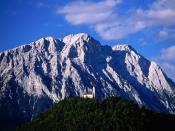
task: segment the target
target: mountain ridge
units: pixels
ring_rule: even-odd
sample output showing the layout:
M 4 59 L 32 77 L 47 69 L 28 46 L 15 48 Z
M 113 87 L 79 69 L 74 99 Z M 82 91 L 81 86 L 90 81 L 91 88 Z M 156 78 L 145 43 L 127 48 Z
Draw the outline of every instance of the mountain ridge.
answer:
M 66 97 L 77 96 L 83 96 L 84 93 L 92 88 L 92 82 L 95 81 L 97 98 L 105 98 L 111 96 L 119 96 L 135 102 L 141 107 L 143 106 L 154 111 L 166 113 L 175 114 L 175 83 L 169 78 L 166 75 L 160 67 L 155 62 L 151 62 L 139 54 L 130 45 L 119 45 L 112 47 L 105 45 L 101 45 L 99 41 L 96 40 L 92 37 L 85 33 L 81 33 L 79 34 L 71 35 L 67 36 L 62 39 L 57 39 L 50 37 L 42 38 L 37 41 L 0 53 L 0 108 L 5 107 L 7 111 L 11 109 L 11 107 L 15 108 L 14 112 L 20 112 L 22 117 L 25 117 L 20 119 L 30 120 L 39 113 L 49 108 L 53 103 L 58 102 Z M 9 103 L 4 102 L 9 100 Z

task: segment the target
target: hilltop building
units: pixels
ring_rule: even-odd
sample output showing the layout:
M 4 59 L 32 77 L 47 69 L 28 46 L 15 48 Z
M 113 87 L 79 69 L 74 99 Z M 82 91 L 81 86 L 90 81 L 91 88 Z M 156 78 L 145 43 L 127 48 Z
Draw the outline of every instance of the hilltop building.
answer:
M 95 98 L 95 86 L 93 86 L 92 91 L 90 91 L 86 92 L 83 96 L 83 98 Z

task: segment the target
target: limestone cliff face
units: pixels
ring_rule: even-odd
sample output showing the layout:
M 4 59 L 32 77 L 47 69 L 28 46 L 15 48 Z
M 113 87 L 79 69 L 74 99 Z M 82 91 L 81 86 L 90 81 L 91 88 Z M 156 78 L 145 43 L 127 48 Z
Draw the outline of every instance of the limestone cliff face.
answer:
M 99 42 L 87 34 L 83 33 L 72 35 L 67 36 L 63 39 L 56 39 L 51 37 L 43 38 L 35 42 L 0 53 L 0 108 L 4 107 L 4 110 L 14 110 L 21 113 L 24 118 L 30 119 L 37 114 L 51 106 L 55 102 L 57 102 L 66 97 L 75 96 L 82 96 L 86 91 L 91 89 L 93 81 L 95 81 L 96 87 L 96 98 L 102 98 L 110 96 L 120 96 L 127 99 L 135 101 L 138 105 L 146 107 L 154 111 L 175 114 L 175 83 L 167 77 L 160 67 L 155 62 L 151 62 L 139 54 L 129 45 L 117 45 L 113 47 L 101 45 Z

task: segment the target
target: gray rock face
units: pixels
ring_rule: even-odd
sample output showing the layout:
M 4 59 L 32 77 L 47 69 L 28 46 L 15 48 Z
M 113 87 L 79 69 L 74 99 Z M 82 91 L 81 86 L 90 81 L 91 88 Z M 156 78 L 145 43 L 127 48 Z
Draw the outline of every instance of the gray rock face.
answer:
M 57 102 L 66 97 L 75 96 L 82 96 L 87 90 L 91 90 L 93 81 L 95 81 L 97 98 L 104 98 L 110 96 L 120 96 L 127 99 L 135 101 L 138 105 L 146 107 L 154 111 L 175 114 L 175 84 L 172 80 L 168 78 L 159 66 L 155 62 L 151 62 L 139 54 L 129 45 L 117 45 L 113 47 L 108 46 L 104 46 L 90 36 L 84 33 L 66 36 L 63 40 L 55 39 L 51 37 L 43 38 L 28 45 L 25 45 L 0 53 L 0 109 L 4 107 L 8 110 L 13 110 L 13 109 L 26 119 L 30 119 L 37 114 L 51 106 L 55 102 Z

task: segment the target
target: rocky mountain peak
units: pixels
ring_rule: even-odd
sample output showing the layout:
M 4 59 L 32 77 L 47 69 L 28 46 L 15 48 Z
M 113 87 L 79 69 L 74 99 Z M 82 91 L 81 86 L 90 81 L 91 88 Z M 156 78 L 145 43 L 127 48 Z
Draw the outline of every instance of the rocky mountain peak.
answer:
M 68 44 L 73 43 L 77 41 L 88 41 L 91 37 L 86 33 L 80 33 L 76 34 L 71 34 L 67 36 L 64 37 L 63 40 L 64 43 L 70 43 Z
M 133 101 L 140 106 L 144 106 L 154 111 L 175 114 L 175 83 L 167 77 L 161 68 L 153 62 L 151 62 L 139 54 L 129 45 L 117 45 L 112 47 L 102 45 L 92 37 L 85 33 L 79 33 L 81 34 L 69 35 L 60 40 L 50 37 L 41 38 L 40 40 L 6 51 L 0 53 L 0 106 L 7 111 L 7 113 L 13 110 L 22 113 L 19 115 L 29 119 L 48 108 L 54 103 L 59 101 L 67 97 L 77 96 L 81 96 L 92 88 L 92 84 L 95 80 L 96 88 L 96 98 L 104 98 L 110 96 L 119 96 Z
M 113 46 L 112 45 L 112 49 L 118 51 L 116 50 L 123 51 L 135 51 L 136 52 L 134 48 L 130 45 L 126 44 L 118 44 Z

